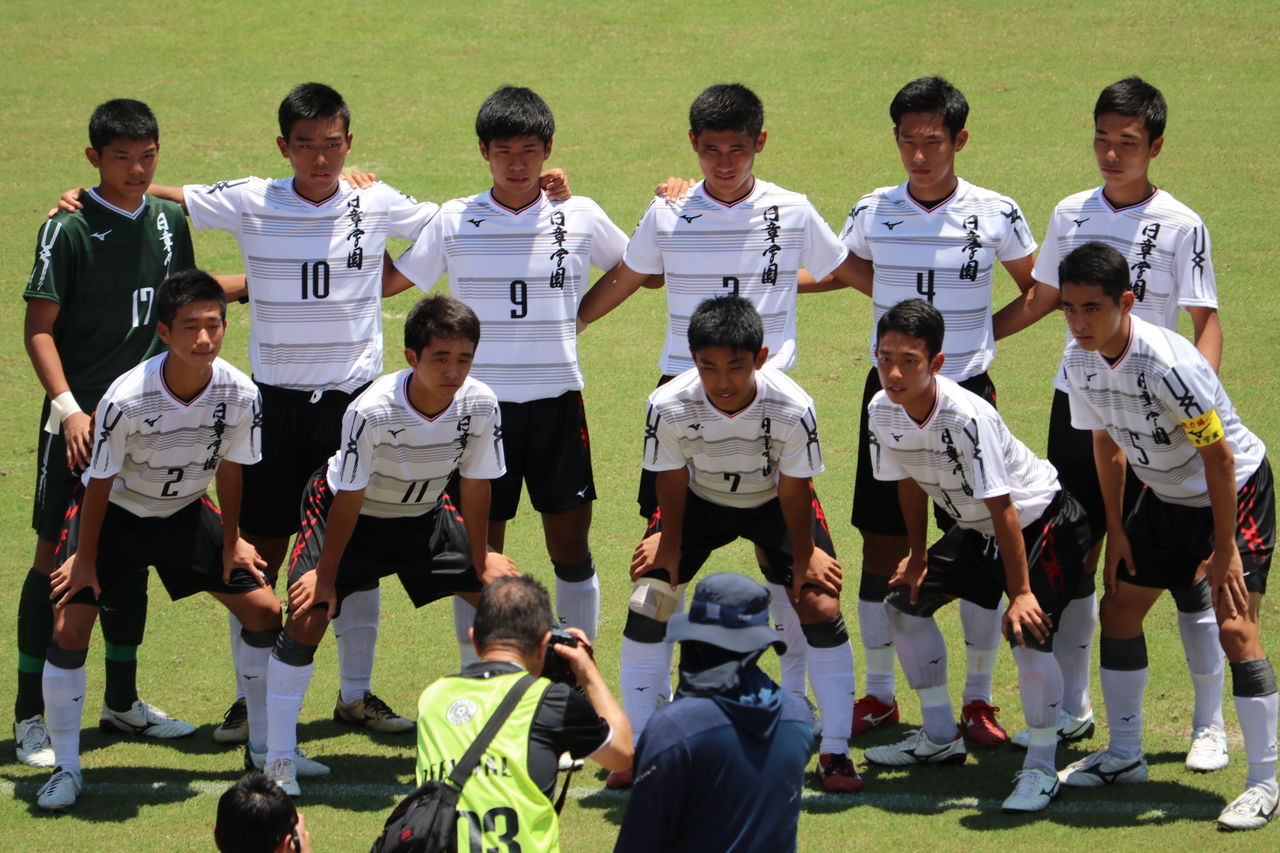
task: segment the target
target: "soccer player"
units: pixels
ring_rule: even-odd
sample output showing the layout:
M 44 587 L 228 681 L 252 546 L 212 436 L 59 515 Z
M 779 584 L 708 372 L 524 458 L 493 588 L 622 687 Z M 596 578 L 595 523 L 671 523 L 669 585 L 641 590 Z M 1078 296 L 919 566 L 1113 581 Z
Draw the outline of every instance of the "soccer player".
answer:
M 853 735 L 900 720 L 895 695 L 894 656 L 885 602 L 888 580 L 907 553 L 909 544 L 895 486 L 873 476 L 874 458 L 881 451 L 867 425 L 867 405 L 881 387 L 875 358 L 877 322 L 892 306 L 911 298 L 923 297 L 943 314 L 946 329 L 941 374 L 994 405 L 997 391 L 987 371 L 995 356 L 995 341 L 1007 335 L 1006 319 L 1021 300 L 992 315 L 993 274 L 998 261 L 1024 293 L 1034 285 L 1031 273 L 1036 245 L 1015 200 L 971 184 L 955 175 L 955 159 L 968 142 L 966 123 L 969 107 L 962 93 L 941 77 L 923 77 L 902 87 L 890 103 L 893 134 L 907 177 L 906 183 L 874 190 L 855 202 L 841 235 L 852 256 L 871 266 L 873 318 L 870 346 L 872 364 L 864 385 L 859 432 L 860 439 L 851 521 L 861 535 L 864 547 L 858 599 L 859 628 L 866 658 L 867 694 L 856 701 Z M 1008 740 L 992 704 L 991 686 L 1000 640 L 1000 603 L 992 610 L 965 599 L 960 606 L 968 669 L 963 695 L 962 724 L 966 735 L 975 745 L 994 746 Z M 950 514 L 935 507 L 939 528 L 950 527 Z
M 26 304 L 24 339 L 33 367 L 47 397 L 41 416 L 33 522 L 38 537 L 33 564 L 23 583 L 18 610 L 18 671 L 14 734 L 18 761 L 34 766 L 52 766 L 54 757 L 45 725 L 41 683 L 45 652 L 54 629 L 48 591 L 57 543 L 77 472 L 88 464 L 93 438 L 91 414 L 108 385 L 118 376 L 163 348 L 155 335 L 155 292 L 168 273 L 194 266 L 190 233 L 178 206 L 146 196 L 145 191 L 155 171 L 159 153 L 159 128 L 152 110 L 137 100 L 115 99 L 97 107 L 90 118 L 86 157 L 100 175 L 96 186 L 83 191 L 80 211 L 57 214 L 40 228 L 33 267 L 24 294 Z M 105 649 L 106 691 L 101 723 L 104 728 L 165 738 L 192 734 L 194 727 L 139 700 L 136 689 L 137 649 L 145 630 L 147 576 L 145 572 L 122 577 L 101 616 Z
M 1112 246 L 1091 241 L 1071 251 L 1060 264 L 1057 279 L 1070 338 L 1062 359 L 1073 427 L 1090 430 L 1106 518 L 1105 591 L 1101 604 L 1101 683 L 1111 732 L 1108 746 L 1065 768 L 1059 775 L 1064 784 L 1083 787 L 1146 781 L 1148 768 L 1141 748 L 1142 696 L 1149 676 L 1142 620 L 1163 590 L 1188 585 L 1199 571 L 1206 570 L 1221 646 L 1230 664 L 1235 702 L 1249 767 L 1244 792 L 1223 810 L 1217 821 L 1225 829 L 1249 829 L 1264 826 L 1277 812 L 1277 690 L 1275 674 L 1260 641 L 1258 618 L 1275 540 L 1274 486 L 1263 443 L 1241 421 L 1208 359 L 1183 337 L 1135 316 L 1129 260 Z M 1128 517 L 1122 515 L 1126 464 L 1146 487 Z
M 806 197 L 755 177 L 754 165 L 767 140 L 762 102 L 749 88 L 736 84 L 717 84 L 701 92 L 690 106 L 688 137 L 704 178 L 683 199 L 661 196 L 653 200 L 633 234 L 622 262 L 600 278 L 583 299 L 577 316 L 585 324 L 602 318 L 642 286 L 654 284 L 650 277 L 665 275 L 668 326 L 660 363 L 659 387 L 694 365 L 685 345 L 690 314 L 707 298 L 728 294 L 747 298 L 762 315 L 771 367 L 787 371 L 797 359 L 796 297 L 801 266 L 817 280 L 834 274 L 844 284 L 869 293 L 870 281 Z M 805 638 L 783 587 L 769 583 L 772 613 L 788 649 L 782 657 L 782 687 L 805 697 Z M 638 500 L 641 515 L 648 521 L 657 507 L 653 472 L 642 471 Z
M 876 360 L 882 389 L 873 397 L 869 409 L 873 472 L 879 480 L 895 483 L 908 533 L 909 556 L 890 579 L 886 606 L 892 639 L 908 681 L 920 698 L 924 726 L 899 743 L 867 749 L 866 760 L 885 765 L 965 762 L 965 737 L 957 729 L 948 693 L 946 648 L 933 613 L 956 597 L 992 611 L 1004 593 L 1009 598 L 1002 622 L 1017 664 L 1024 713 L 1032 736 L 1013 792 L 1002 804 L 1006 812 L 1030 812 L 1045 809 L 1060 790 L 1056 775 L 1057 713 L 1063 681 L 1052 651 L 1054 627 L 1077 582 L 1090 541 L 1084 510 L 1059 484 L 1053 466 L 1037 457 L 1011 433 L 991 403 L 945 376 L 944 317 L 937 307 L 919 298 L 898 303 L 878 319 Z M 926 548 L 928 500 L 945 509 L 955 522 L 932 547 Z
M 1094 107 L 1094 153 L 1104 184 L 1065 198 L 1054 210 L 1033 274 L 1038 284 L 1017 324 L 1026 325 L 1059 305 L 1058 264 L 1073 248 L 1095 239 L 1117 249 L 1129 262 L 1135 317 L 1176 332 L 1180 307 L 1192 320 L 1195 346 L 1216 370 L 1221 362 L 1222 336 L 1208 232 L 1199 216 L 1150 181 L 1149 169 L 1162 147 L 1167 115 L 1166 101 L 1158 89 L 1133 76 L 1104 88 Z M 1090 432 L 1072 428 L 1064 376 L 1057 375 L 1049 425 L 1048 457 L 1057 467 L 1066 487 L 1081 501 L 1090 517 L 1095 545 L 1081 589 L 1065 613 L 1056 650 L 1064 675 L 1065 689 L 1060 728 L 1066 741 L 1090 736 L 1094 727 L 1089 691 L 1090 654 L 1097 609 L 1094 572 L 1107 524 L 1095 467 L 1077 464 L 1093 452 Z M 1177 608 L 1180 633 L 1194 688 L 1191 744 L 1185 761 L 1188 769 L 1205 772 L 1224 768 L 1229 760 L 1222 708 L 1225 668 L 1207 582 L 1200 577 L 1170 591 Z M 1136 500 L 1141 484 L 1132 476 L 1126 489 L 1125 515 Z
M 449 274 L 451 292 L 477 312 L 485 330 L 485 341 L 477 348 L 474 374 L 493 389 L 501 404 L 508 471 L 495 482 L 488 531 L 488 543 L 501 552 L 508 521 L 516 515 L 523 482 L 535 509 L 541 514 L 547 551 L 556 575 L 556 603 L 560 618 L 595 638 L 599 611 L 599 585 L 589 545 L 592 504 L 596 497 L 582 394 L 583 378 L 578 362 L 575 315 L 593 265 L 608 270 L 621 259 L 627 238 L 596 203 L 581 195 L 555 202 L 540 189 L 538 177 L 552 150 L 555 121 L 545 101 L 527 88 L 505 86 L 492 93 L 479 108 L 475 125 L 481 155 L 489 165 L 493 183 L 484 193 L 447 202 L 410 249 L 387 270 L 388 292 L 396 292 L 414 284 L 428 292 L 444 272 Z M 475 660 L 468 632 L 475 612 L 460 599 L 454 604 L 457 639 L 464 665 Z
M 761 548 L 766 556 L 765 577 L 792 597 L 805 640 L 811 682 L 824 723 L 817 775 L 826 791 L 855 792 L 863 784 L 846 752 L 854 681 L 852 651 L 840 608 L 841 573 L 811 478 L 824 470 L 812 400 L 792 379 L 766 363 L 770 356 L 761 317 L 749 300 L 738 295 L 707 299 L 691 313 L 686 335 L 694 366 L 650 394 L 646 422 L 643 467 L 655 472 L 659 505 L 636 552 L 631 573 L 634 584 L 623 634 L 620 677 L 624 706 L 636 732 L 642 731 L 655 707 L 647 697 L 660 693 L 669 677 L 664 639 L 667 625 L 686 586 L 713 551 L 743 537 Z M 631 781 L 622 777 L 610 785 L 619 788 Z
M 251 737 L 265 737 L 266 662 L 280 629 L 280 605 L 261 572 L 265 563 L 237 531 L 242 502 L 242 466 L 258 461 L 262 412 L 259 394 L 251 379 L 218 357 L 226 328 L 223 288 L 210 276 L 195 269 L 176 272 L 161 285 L 155 299 L 156 330 L 169 352 L 154 356 L 118 378 L 103 395 L 95 414 L 96 433 L 81 503 L 68 513 L 51 585 L 58 609 L 43 673 L 43 687 L 56 770 L 37 796 L 42 809 L 61 810 L 73 806 L 83 788 L 79 750 L 87 649 L 102 597 L 125 577 L 154 565 L 172 600 L 207 591 L 233 612 L 243 626 L 239 668 L 244 675 Z M 208 484 L 216 479 L 221 515 L 205 494 Z
M 342 422 L 343 445 L 310 480 L 304 500 L 305 517 L 289 563 L 289 618 L 271 657 L 267 674 L 269 727 L 264 761 L 251 743 L 251 756 L 288 794 L 299 794 L 298 775 L 325 775 L 327 767 L 297 754 L 296 724 L 313 669 L 313 656 L 332 618 L 351 593 L 396 573 L 417 608 L 449 593 L 465 597 L 474 604 L 484 583 L 517 573 L 510 559 L 485 547 L 491 481 L 504 471 L 501 417 L 496 397 L 486 385 L 468 376 L 480 336 L 480 324 L 474 312 L 457 300 L 441 296 L 423 299 L 409 312 L 404 329 L 405 356 L 410 368 L 379 378 L 348 407 Z M 459 476 L 460 511 L 455 509 L 444 488 L 455 473 Z

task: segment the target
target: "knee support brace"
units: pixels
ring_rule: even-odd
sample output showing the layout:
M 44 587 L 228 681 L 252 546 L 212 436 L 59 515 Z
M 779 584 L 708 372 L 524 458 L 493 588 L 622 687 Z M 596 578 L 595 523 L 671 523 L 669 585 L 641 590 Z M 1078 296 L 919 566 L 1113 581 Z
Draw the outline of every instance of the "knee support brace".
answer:
M 557 578 L 566 582 L 575 583 L 589 580 L 595 573 L 595 565 L 592 557 L 589 553 L 584 561 L 577 563 L 564 563 L 553 561 L 553 569 Z
M 644 577 L 635 582 L 628 604 L 628 616 L 623 636 L 638 642 L 660 642 L 665 638 L 666 624 L 678 608 L 685 588 L 683 584 L 673 589 L 668 582 L 663 571 L 652 576 Z
M 834 648 L 846 643 L 849 639 L 845 623 L 842 615 L 838 615 L 833 619 L 818 623 L 800 625 L 808 644 L 815 648 Z
M 293 638 L 286 631 L 281 630 L 276 640 L 273 656 L 283 663 L 297 667 L 309 666 L 313 661 L 317 646 L 302 643 Z

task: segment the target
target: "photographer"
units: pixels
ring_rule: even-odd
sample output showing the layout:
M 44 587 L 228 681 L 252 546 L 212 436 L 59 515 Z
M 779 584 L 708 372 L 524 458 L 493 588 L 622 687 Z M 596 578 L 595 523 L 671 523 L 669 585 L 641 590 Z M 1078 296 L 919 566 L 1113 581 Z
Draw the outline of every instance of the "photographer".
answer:
M 525 672 L 542 673 L 549 656 L 559 655 L 575 678 L 581 694 L 565 683 L 538 679 L 521 698 L 464 786 L 459 803 L 460 849 L 469 849 L 471 834 L 483 835 L 485 846 L 516 842 L 523 851 L 558 851 L 558 819 L 552 801 L 560 754 L 567 752 L 574 758 L 591 757 L 610 771 L 629 769 L 633 754 L 630 725 L 594 663 L 585 634 L 575 627 L 568 630 L 575 643 L 552 642 L 552 613 L 546 589 L 529 576 L 501 578 L 485 587 L 480 597 L 471 637 L 480 661 L 427 686 L 418 703 L 417 782 L 445 778 L 473 742 L 496 707 Z
M 302 815 L 296 809 L 290 796 L 260 771 L 251 770 L 223 793 L 219 800 L 214 835 L 217 849 L 223 853 L 311 853 L 311 838 Z

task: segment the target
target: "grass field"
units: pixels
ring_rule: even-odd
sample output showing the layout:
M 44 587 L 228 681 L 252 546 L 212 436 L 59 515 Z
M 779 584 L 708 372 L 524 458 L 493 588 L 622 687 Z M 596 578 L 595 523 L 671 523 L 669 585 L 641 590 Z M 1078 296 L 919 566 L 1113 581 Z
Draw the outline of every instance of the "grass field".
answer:
M 370 170 L 404 191 L 439 202 L 489 186 L 471 128 L 478 103 L 500 83 L 528 84 L 547 99 L 559 120 L 553 163 L 568 169 L 575 192 L 593 197 L 629 232 L 658 177 L 697 170 L 685 137 L 687 105 L 710 82 L 740 81 L 754 87 L 767 104 L 768 147 L 756 162 L 760 176 L 808 194 L 835 228 L 861 192 L 903 180 L 886 113 L 890 97 L 905 81 L 930 72 L 950 77 L 971 101 L 970 142 L 958 161 L 961 176 L 1017 198 L 1038 238 L 1056 201 L 1098 181 L 1090 150 L 1092 104 L 1101 86 L 1135 72 L 1163 88 L 1172 114 L 1154 179 L 1201 214 L 1211 228 L 1227 345 L 1221 373 L 1246 422 L 1274 447 L 1280 446 L 1277 326 L 1280 306 L 1269 283 L 1278 258 L 1272 204 L 1280 179 L 1276 150 L 1279 13 L 1277 5 L 1239 2 L 995 2 L 729 3 L 520 2 L 344 4 L 229 0 L 200 4 L 9 2 L 0 47 L 8 69 L 0 80 L 9 139 L 0 155 L 0 259 L 10 295 L 0 320 L 0 546 L 11 582 L 0 586 L 0 614 L 13 614 L 33 543 L 29 526 L 39 389 L 21 345 L 22 302 L 36 228 L 58 193 L 96 177 L 83 158 L 88 114 L 103 99 L 126 96 L 147 100 L 161 120 L 163 147 L 158 181 L 172 183 L 287 174 L 274 144 L 276 105 L 293 84 L 316 78 L 339 88 L 354 109 L 352 166 Z M 1217 834 L 1212 819 L 1243 782 L 1244 759 L 1233 709 L 1226 709 L 1233 750 L 1228 770 L 1200 777 L 1182 769 L 1191 702 L 1171 604 L 1163 601 L 1147 621 L 1152 663 L 1146 737 L 1152 782 L 1121 791 L 1071 792 L 1041 815 L 1010 819 L 997 811 L 1022 756 L 1012 749 L 981 752 L 963 768 L 870 771 L 864 795 L 834 799 L 811 785 L 801 821 L 801 849 L 1135 849 L 1275 847 L 1275 828 L 1242 838 Z M 156 584 L 140 679 L 144 698 L 203 726 L 194 738 L 174 744 L 126 744 L 86 730 L 83 743 L 88 791 L 72 814 L 48 818 L 34 807 L 35 790 L 48 774 L 8 762 L 0 772 L 0 850 L 209 850 L 215 795 L 236 777 L 240 757 L 208 739 L 232 691 L 224 618 L 209 601 L 168 602 Z M 615 684 L 629 555 L 640 530 L 633 503 L 642 406 L 655 378 L 664 312 L 662 295 L 645 291 L 585 333 L 582 346 L 598 488 L 593 543 L 604 587 L 599 659 Z M 302 802 L 319 850 L 365 850 L 390 806 L 412 779 L 412 741 L 353 734 L 328 720 L 337 679 L 332 642 L 322 647 L 299 735 L 311 753 L 335 768 Z M 856 587 L 858 539 L 847 519 L 870 307 L 848 291 L 802 299 L 800 362 L 793 375 L 818 401 L 829 471 L 818 480 L 849 582 Z M 394 584 L 387 587 L 375 687 L 398 711 L 410 713 L 424 684 L 455 668 L 456 650 L 445 604 L 414 612 Z M 1031 447 L 1043 451 L 1050 382 L 1062 344 L 1061 320 L 1054 316 L 1002 345 L 993 371 L 1005 419 Z M 609 850 L 626 804 L 593 774 L 582 774 L 563 818 L 562 842 L 568 851 Z M 508 550 L 518 564 L 549 581 L 538 519 L 526 511 L 508 529 Z M 239 254 L 230 236 L 197 235 L 197 261 L 212 271 L 239 271 Z M 1011 730 L 1021 725 L 1014 665 L 1005 653 L 996 674 L 996 699 Z M 388 370 L 400 365 L 399 326 L 413 297 L 407 293 L 385 304 Z M 234 307 L 225 355 L 246 369 L 247 313 Z M 746 546 L 717 556 L 713 568 L 755 570 Z M 100 643 L 95 643 L 88 668 L 90 696 L 101 688 Z M 11 680 L 16 655 L 11 640 L 0 644 L 0 671 Z M 900 677 L 905 720 L 919 722 L 919 708 Z M 1014 285 L 1000 278 L 996 303 L 1008 301 Z M 853 749 L 900 738 L 905 725 Z M 959 639 L 954 613 L 947 613 L 943 631 Z M 1280 622 L 1264 612 L 1264 636 Z M 954 688 L 964 656 L 953 655 Z

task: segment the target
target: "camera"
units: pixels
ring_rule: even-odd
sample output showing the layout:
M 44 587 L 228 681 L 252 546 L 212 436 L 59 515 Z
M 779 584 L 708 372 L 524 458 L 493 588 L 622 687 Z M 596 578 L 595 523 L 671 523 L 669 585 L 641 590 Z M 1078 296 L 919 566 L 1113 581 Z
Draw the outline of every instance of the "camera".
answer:
M 557 627 L 552 629 L 547 651 L 542 676 L 555 683 L 563 683 L 575 688 L 578 686 L 576 677 L 569 665 L 569 661 L 554 651 L 551 647 L 557 645 L 576 647 L 580 645 L 580 640 L 562 628 Z

